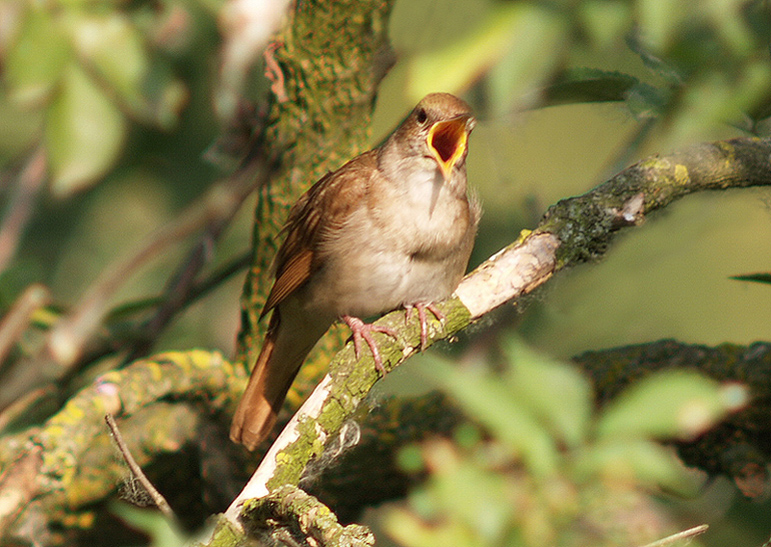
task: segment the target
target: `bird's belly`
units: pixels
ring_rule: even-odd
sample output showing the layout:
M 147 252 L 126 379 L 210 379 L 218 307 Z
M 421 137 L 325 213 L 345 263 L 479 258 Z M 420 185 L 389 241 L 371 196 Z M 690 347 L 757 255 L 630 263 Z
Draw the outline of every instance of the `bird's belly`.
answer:
M 365 211 L 351 217 L 345 229 L 341 229 L 319 248 L 324 259 L 322 269 L 314 274 L 307 289 L 312 293 L 309 301 L 319 304 L 323 312 L 361 317 L 369 317 L 395 309 L 403 305 L 441 300 L 452 293 L 465 270 L 470 249 L 468 214 L 461 209 L 467 202 L 439 203 L 447 214 L 432 216 L 428 210 L 419 210 L 392 212 L 387 230 Z
M 308 288 L 312 293 L 310 300 L 319 305 L 322 310 L 330 312 L 337 316 L 348 315 L 360 317 L 369 317 L 393 310 L 405 304 L 436 301 L 445 298 L 451 294 L 463 273 L 457 265 L 416 260 L 404 254 L 394 253 L 379 253 L 380 259 L 373 260 L 369 253 L 358 253 L 357 257 L 345 259 L 345 268 L 337 267 L 332 260 Z

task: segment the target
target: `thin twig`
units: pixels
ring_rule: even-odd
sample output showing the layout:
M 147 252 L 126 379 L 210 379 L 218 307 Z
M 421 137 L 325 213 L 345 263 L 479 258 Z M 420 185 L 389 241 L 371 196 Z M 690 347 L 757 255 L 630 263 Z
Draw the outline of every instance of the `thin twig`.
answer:
M 42 146 L 35 151 L 20 173 L 17 184 L 13 192 L 0 228 L 0 272 L 4 271 L 15 254 L 20 240 L 31 214 L 34 201 L 45 179 L 46 169 L 46 155 Z
M 691 540 L 695 537 L 705 532 L 710 527 L 706 524 L 703 524 L 684 531 L 679 532 L 641 547 L 665 547 L 673 544 L 676 542 L 683 540 Z
M 216 227 L 219 234 L 246 198 L 265 177 L 256 175 L 262 166 L 260 161 L 254 161 L 247 169 L 243 169 L 216 186 L 205 196 L 186 211 L 175 221 L 161 229 L 135 252 L 111 264 L 90 288 L 76 307 L 53 328 L 49 335 L 47 347 L 50 354 L 60 366 L 57 377 L 62 377 L 74 366 L 81 355 L 86 342 L 98 328 L 106 314 L 109 300 L 120 287 L 130 278 L 132 273 L 171 246 L 202 228 Z M 184 292 L 189 288 L 185 280 L 179 292 Z
M 32 284 L 26 288 L 0 322 L 0 365 L 2 364 L 12 347 L 18 340 L 22 332 L 28 327 L 33 313 L 48 303 L 50 299 L 49 291 L 45 286 L 38 284 Z
M 146 476 L 131 454 L 118 428 L 114 418 L 111 414 L 105 414 L 105 420 L 120 451 L 131 472 L 139 481 L 162 513 L 169 519 L 173 521 L 177 520 L 175 514 L 166 500 L 163 496 L 153 485 Z

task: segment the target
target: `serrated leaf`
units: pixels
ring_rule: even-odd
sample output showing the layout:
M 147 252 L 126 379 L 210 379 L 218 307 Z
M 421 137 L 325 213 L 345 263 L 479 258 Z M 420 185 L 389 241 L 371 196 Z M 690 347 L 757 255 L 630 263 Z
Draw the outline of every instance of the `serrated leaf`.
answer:
M 692 438 L 716 423 L 730 411 L 735 410 L 747 400 L 746 390 L 738 394 L 734 388 L 743 389 L 738 386 L 722 386 L 717 382 L 692 371 L 677 371 L 671 370 L 651 375 L 623 392 L 607 406 L 597 424 L 597 433 L 602 438 L 620 437 L 625 438 L 672 438 L 687 439 Z
M 32 105 L 40 103 L 50 95 L 57 84 L 72 53 L 65 36 L 48 11 L 42 9 L 30 8 L 22 24 L 18 37 L 9 49 L 6 58 L 5 74 L 11 87 L 11 94 L 13 99 L 25 105 Z
M 121 150 L 127 126 L 122 114 L 101 89 L 77 65 L 71 64 L 65 72 L 59 92 L 50 105 L 46 114 L 45 139 L 49 162 L 52 172 L 52 192 L 60 196 L 67 196 L 92 184 L 112 167 Z
M 771 284 L 771 273 L 756 273 L 754 274 L 747 274 L 734 276 L 730 276 L 730 280 L 731 279 L 742 281 L 747 281 L 763 283 L 767 284 Z
M 625 101 L 630 90 L 640 83 L 638 79 L 625 73 L 592 69 L 573 69 L 563 72 L 557 79 L 544 89 L 543 93 L 545 105 L 550 106 L 565 104 L 596 102 Z
M 553 360 L 531 350 L 523 343 L 514 337 L 506 341 L 505 348 L 510 365 L 510 370 L 506 376 L 512 395 L 550 429 L 552 433 L 568 446 L 576 446 L 582 443 L 586 437 L 592 412 L 593 404 L 592 390 L 586 378 L 573 366 Z
M 531 412 L 520 404 L 505 382 L 493 375 L 479 370 L 464 370 L 456 369 L 445 361 L 432 356 L 430 365 L 423 367 L 422 373 L 427 375 L 450 394 L 471 417 L 486 427 L 494 436 L 520 456 L 534 475 L 543 476 L 550 474 L 556 469 L 558 456 L 555 441 L 545 428 L 541 426 Z

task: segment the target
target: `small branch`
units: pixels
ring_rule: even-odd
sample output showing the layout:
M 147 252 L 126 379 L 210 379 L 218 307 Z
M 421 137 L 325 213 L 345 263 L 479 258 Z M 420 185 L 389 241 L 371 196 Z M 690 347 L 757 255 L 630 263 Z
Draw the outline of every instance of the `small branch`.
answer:
M 122 415 L 121 431 L 139 466 L 145 466 L 163 452 L 177 451 L 186 444 L 197 442 L 202 418 L 195 401 L 207 400 L 211 412 L 233 411 L 238 393 L 246 383 L 241 369 L 233 366 L 218 353 L 199 350 L 173 352 L 156 355 L 153 359 L 139 360 L 122 370 L 107 372 L 69 399 L 62 409 L 38 427 L 33 427 L 19 433 L 0 436 L 0 468 L 5 469 L 28 450 L 31 443 L 41 448 L 45 460 L 38 474 L 34 504 L 19 504 L 15 510 L 21 513 L 21 518 L 34 522 L 59 523 L 77 511 L 91 506 L 114 492 L 117 484 L 126 474 L 125 464 L 116 460 L 114 446 L 110 440 L 102 418 L 106 413 Z M 0 544 L 10 531 L 0 526 Z
M 666 547 L 680 541 L 689 541 L 707 531 L 709 527 L 707 524 L 703 524 L 674 534 L 641 547 Z
M 2 543 L 4 531 L 9 530 L 19 515 L 38 493 L 40 487 L 39 472 L 43 464 L 42 449 L 38 446 L 33 446 L 30 450 L 6 468 L 0 477 L 0 543 Z
M 286 529 L 290 536 L 282 544 L 331 546 L 370 547 L 375 544 L 375 537 L 367 527 L 354 524 L 347 526 L 340 525 L 334 513 L 317 499 L 296 487 L 285 486 L 244 509 L 249 522 L 266 522 L 270 520 L 276 523 L 268 530 L 257 528 L 249 531 L 257 536 L 260 532 L 275 534 Z
M 27 223 L 31 214 L 35 198 L 42 187 L 46 177 L 46 159 L 45 150 L 41 147 L 36 150 L 22 170 L 0 226 L 0 272 L 4 271 L 15 254 Z
M 0 365 L 4 361 L 14 344 L 18 341 L 21 334 L 28 326 L 34 312 L 49 303 L 50 297 L 48 289 L 41 284 L 32 284 L 26 288 L 0 322 Z
M 163 496 L 148 479 L 132 455 L 123 438 L 112 414 L 107 413 L 104 418 L 107 424 L 120 452 L 131 472 L 137 479 L 162 513 L 171 521 L 176 521 L 177 519 L 171 507 Z
M 246 170 L 213 187 L 207 195 L 193 205 L 175 221 L 161 229 L 135 252 L 115 262 L 105 270 L 84 296 L 76 307 L 53 328 L 48 337 L 48 349 L 61 369 L 57 377 L 63 376 L 80 356 L 84 344 L 97 328 L 107 312 L 107 306 L 110 298 L 131 276 L 136 270 L 171 246 L 203 227 L 217 227 L 220 232 L 223 224 L 229 221 L 255 186 L 254 170 Z M 188 288 L 185 281 L 180 290 Z M 256 177 L 260 182 L 263 177 Z M 192 258 L 196 260 L 197 252 Z

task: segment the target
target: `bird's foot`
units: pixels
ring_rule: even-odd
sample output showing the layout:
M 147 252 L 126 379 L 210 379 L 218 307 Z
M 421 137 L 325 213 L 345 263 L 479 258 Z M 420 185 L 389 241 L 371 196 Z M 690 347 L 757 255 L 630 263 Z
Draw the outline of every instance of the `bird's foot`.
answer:
M 421 351 L 425 350 L 427 343 L 427 325 L 426 310 L 430 311 L 441 324 L 446 317 L 433 303 L 418 302 L 418 303 L 404 305 L 406 311 L 405 318 L 405 323 L 409 322 L 412 316 L 413 308 L 417 310 L 420 323 L 421 335 L 420 339 L 421 343 L 420 347 Z
M 392 329 L 388 327 L 375 325 L 363 322 L 360 318 L 346 315 L 341 317 L 351 330 L 353 339 L 356 358 L 359 358 L 361 346 L 361 341 L 364 340 L 370 348 L 376 368 L 384 377 L 386 373 L 377 345 L 372 335 L 375 332 L 386 334 L 394 338 L 398 337 L 397 333 Z

